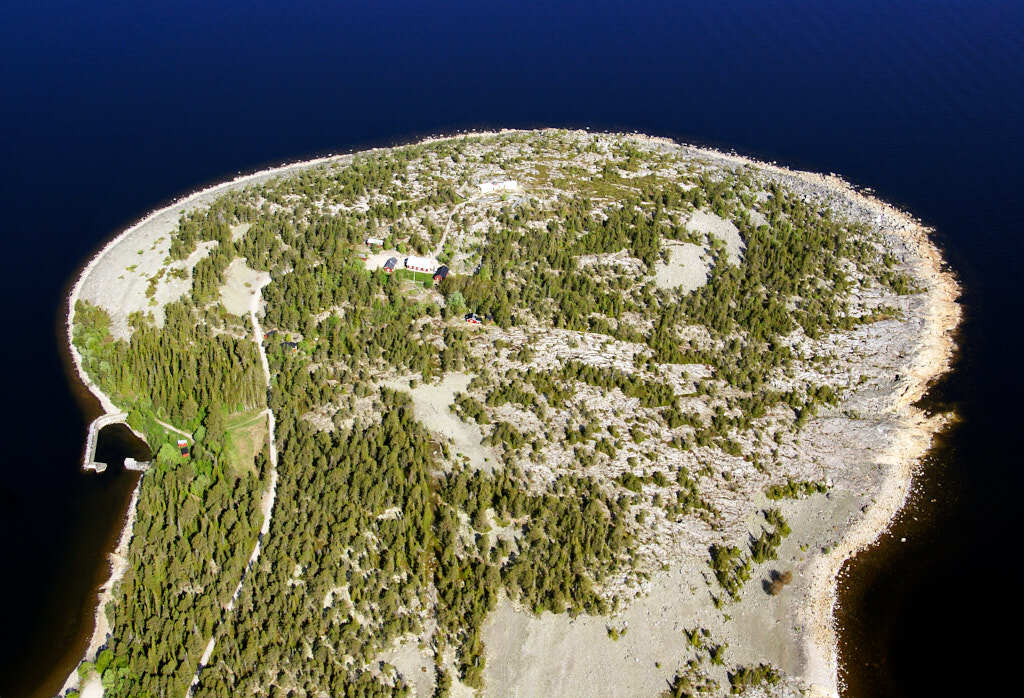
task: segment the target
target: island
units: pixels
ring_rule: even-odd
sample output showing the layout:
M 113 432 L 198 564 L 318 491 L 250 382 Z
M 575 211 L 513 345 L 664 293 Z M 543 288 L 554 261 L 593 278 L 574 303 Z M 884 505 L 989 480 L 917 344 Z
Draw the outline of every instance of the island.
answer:
M 103 404 L 102 424 L 125 421 L 153 450 L 133 496 L 108 583 L 101 590 L 92 642 L 63 695 L 721 695 L 838 695 L 835 582 L 843 561 L 880 536 L 907 496 L 914 470 L 947 416 L 927 414 L 915 404 L 949 364 L 958 320 L 957 285 L 921 222 L 840 180 L 658 138 L 549 129 L 469 134 L 289 165 L 213 186 L 154 213 L 110 241 L 84 268 L 69 297 L 68 339 L 79 376 Z

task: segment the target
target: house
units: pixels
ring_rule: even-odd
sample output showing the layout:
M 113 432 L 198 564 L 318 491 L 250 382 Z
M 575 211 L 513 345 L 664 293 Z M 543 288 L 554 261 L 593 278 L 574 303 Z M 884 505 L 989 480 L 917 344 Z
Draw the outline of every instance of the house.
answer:
M 444 280 L 448 274 L 449 268 L 445 265 L 441 265 L 435 272 L 433 278 L 434 282 L 438 283 Z
M 185 439 L 178 439 L 177 444 L 181 457 L 186 459 L 190 457 L 189 444 Z
M 519 184 L 513 180 L 506 179 L 504 180 L 494 180 L 480 183 L 480 194 L 489 194 L 499 192 L 514 192 L 519 190 Z
M 468 313 L 465 317 L 465 321 L 470 324 L 475 324 L 477 325 L 482 324 L 482 319 L 477 314 L 473 313 Z
M 388 274 L 392 273 L 395 269 L 398 262 L 397 257 L 391 257 L 384 263 L 383 270 Z
M 298 343 L 294 342 L 286 341 L 281 343 L 282 349 L 296 353 L 298 350 Z
M 375 246 L 382 247 L 384 244 L 384 240 L 380 238 L 374 237 L 369 237 L 365 239 L 365 244 L 371 247 Z
M 423 257 L 411 256 L 404 259 L 405 268 L 410 270 L 428 273 L 432 273 L 436 268 L 436 263 L 434 260 Z

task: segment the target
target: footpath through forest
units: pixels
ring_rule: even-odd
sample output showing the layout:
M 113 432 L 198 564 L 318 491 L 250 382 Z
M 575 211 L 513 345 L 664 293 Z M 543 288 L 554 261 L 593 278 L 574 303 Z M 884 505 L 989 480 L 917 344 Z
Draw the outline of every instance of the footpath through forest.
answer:
M 268 489 L 261 502 L 262 524 L 256 543 L 236 588 L 225 609 L 225 616 L 221 622 L 227 621 L 240 594 L 245 578 L 254 566 L 260 554 L 263 540 L 269 530 L 278 481 L 277 466 L 278 462 L 275 435 L 275 418 L 272 410 L 269 406 L 265 411 L 268 421 L 268 438 L 270 469 L 270 480 Z M 263 341 L 263 332 L 257 317 L 257 312 L 262 295 L 262 288 L 271 281 L 268 277 L 252 295 L 249 312 L 253 328 L 253 340 L 256 342 L 268 392 L 270 388 L 270 371 Z M 202 671 L 209 661 L 216 644 L 215 633 L 208 642 L 185 697 L 191 698 L 199 680 Z

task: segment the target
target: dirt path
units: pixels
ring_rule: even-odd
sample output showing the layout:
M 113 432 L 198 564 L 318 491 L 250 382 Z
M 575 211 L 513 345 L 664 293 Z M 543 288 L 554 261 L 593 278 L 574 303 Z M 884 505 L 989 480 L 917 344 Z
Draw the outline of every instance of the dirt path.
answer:
M 432 251 L 431 256 L 436 260 L 442 252 L 456 211 L 472 201 L 474 199 L 466 199 L 468 200 L 453 207 L 441 237 L 435 249 Z
M 155 419 L 156 422 L 165 428 L 180 435 L 184 436 L 191 441 L 193 436 L 191 434 L 176 427 L 159 419 Z
M 271 466 L 269 487 L 261 502 L 261 510 L 263 522 L 255 545 L 237 586 L 226 608 L 229 613 L 233 611 L 234 605 L 240 594 L 245 579 L 257 561 L 261 551 L 263 538 L 269 531 L 273 508 L 276 498 L 276 490 L 278 481 L 277 466 L 278 461 L 275 434 L 275 416 L 269 407 L 264 411 L 268 420 L 269 457 Z M 263 343 L 263 331 L 256 314 L 261 298 L 261 290 L 270 280 L 268 276 L 253 294 L 250 300 L 249 313 L 253 328 L 253 339 L 256 343 L 258 350 L 267 388 L 270 389 L 270 370 Z M 202 671 L 209 661 L 216 644 L 215 637 L 211 637 L 201 657 L 194 676 L 186 693 L 186 698 L 191 698 L 198 683 Z

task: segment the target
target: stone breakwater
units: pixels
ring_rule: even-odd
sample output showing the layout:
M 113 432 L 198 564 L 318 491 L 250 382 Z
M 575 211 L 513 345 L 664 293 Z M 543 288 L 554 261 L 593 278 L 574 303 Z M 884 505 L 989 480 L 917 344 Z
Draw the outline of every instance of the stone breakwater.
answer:
M 94 461 L 99 431 L 106 426 L 119 423 L 126 423 L 127 414 L 122 412 L 103 414 L 91 422 L 88 428 L 82 467 L 85 471 L 104 472 L 107 467 L 106 463 Z

